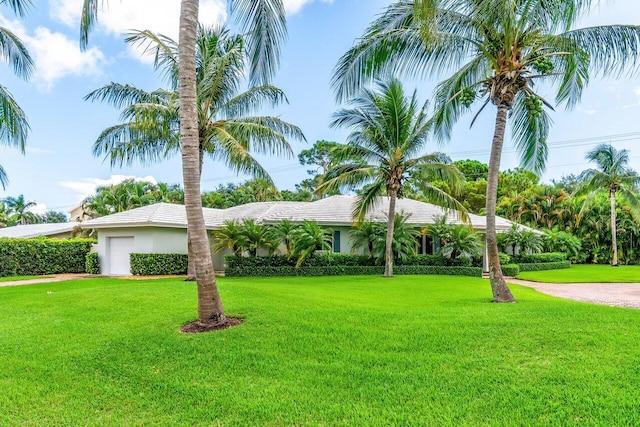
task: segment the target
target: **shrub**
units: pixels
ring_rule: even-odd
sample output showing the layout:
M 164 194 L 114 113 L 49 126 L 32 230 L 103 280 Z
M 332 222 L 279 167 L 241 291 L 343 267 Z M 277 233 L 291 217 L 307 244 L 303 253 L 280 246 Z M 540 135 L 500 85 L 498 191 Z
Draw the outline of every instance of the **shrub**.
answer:
M 411 266 L 459 266 L 468 267 L 472 265 L 472 259 L 467 257 L 455 258 L 448 258 L 441 255 L 415 255 L 410 257 L 402 263 L 402 265 Z
M 244 268 L 234 267 L 225 269 L 225 275 L 229 277 L 254 276 L 266 277 L 281 276 L 317 276 L 348 275 L 382 275 L 384 272 L 384 266 L 349 266 L 332 265 L 328 266 L 302 267 L 284 266 L 278 267 Z M 420 274 L 443 275 L 457 275 L 477 277 L 481 277 L 483 269 L 475 267 L 419 266 L 418 264 L 413 266 L 395 266 L 394 273 L 398 275 Z
M 509 264 L 511 261 L 511 256 L 505 253 L 499 253 L 498 255 L 499 261 L 501 266 Z
M 99 274 L 100 270 L 99 266 L 99 262 L 98 253 L 94 252 L 89 252 L 86 256 L 85 263 L 85 267 L 86 273 L 93 274 Z
M 507 264 L 503 266 L 502 267 L 502 271 L 504 276 L 507 276 L 514 277 L 518 275 L 520 271 L 519 265 L 515 264 Z
M 567 254 L 558 252 L 553 252 L 549 253 L 542 253 L 526 254 L 518 255 L 511 258 L 519 264 L 549 263 L 553 263 L 566 261 L 567 258 Z
M 526 263 L 518 264 L 520 272 L 529 271 L 538 271 L 560 269 L 565 269 L 571 267 L 571 261 L 562 261 L 560 262 L 556 262 L 534 263 Z
M 1 238 L 0 243 L 0 276 L 57 274 L 64 273 L 84 273 L 86 269 L 86 256 L 89 252 L 91 247 L 96 241 L 92 239 L 72 239 L 64 240 L 45 238 L 21 239 Z
M 130 253 L 130 266 L 132 275 L 181 275 L 187 273 L 188 257 L 186 254 L 173 254 L 151 253 Z

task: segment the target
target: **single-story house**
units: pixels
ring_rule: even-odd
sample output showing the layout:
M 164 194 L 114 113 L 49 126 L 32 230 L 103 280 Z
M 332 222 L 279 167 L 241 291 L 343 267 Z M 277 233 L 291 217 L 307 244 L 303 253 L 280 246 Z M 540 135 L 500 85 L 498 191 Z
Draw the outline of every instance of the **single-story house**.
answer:
M 63 239 L 71 238 L 74 232 L 79 225 L 77 222 L 67 222 L 65 223 L 31 224 L 11 226 L 11 227 L 0 228 L 0 238 L 22 238 L 45 237 Z
M 159 203 L 139 208 L 83 222 L 82 227 L 86 229 L 91 228 L 97 230 L 99 260 L 102 273 L 112 275 L 130 275 L 129 253 L 187 253 L 187 220 L 184 206 L 164 203 Z M 250 219 L 262 224 L 274 224 L 286 219 L 296 223 L 306 220 L 316 220 L 320 225 L 332 228 L 334 232 L 334 252 L 351 253 L 352 246 L 349 236 L 353 221 L 351 214 L 356 196 L 341 195 L 310 202 L 262 202 L 246 204 L 224 209 L 203 209 L 205 225 L 208 230 L 214 230 L 224 226 L 225 221 L 239 221 Z M 456 224 L 462 223 L 456 212 L 448 211 L 438 206 L 406 198 L 398 199 L 396 207 L 397 212 L 409 215 L 408 223 L 420 227 L 435 223 L 436 219 L 444 215 L 447 219 L 447 223 Z M 386 222 L 385 214 L 388 210 L 388 198 L 380 196 L 378 205 L 367 215 L 366 220 L 377 222 Z M 469 221 L 476 231 L 483 232 L 486 228 L 485 216 L 469 214 Z M 229 251 L 213 254 L 214 268 L 218 271 L 224 270 L 224 257 Z M 497 217 L 497 231 L 505 231 L 512 227 L 513 223 L 503 218 Z M 424 240 L 418 245 L 420 253 L 432 253 L 434 247 Z

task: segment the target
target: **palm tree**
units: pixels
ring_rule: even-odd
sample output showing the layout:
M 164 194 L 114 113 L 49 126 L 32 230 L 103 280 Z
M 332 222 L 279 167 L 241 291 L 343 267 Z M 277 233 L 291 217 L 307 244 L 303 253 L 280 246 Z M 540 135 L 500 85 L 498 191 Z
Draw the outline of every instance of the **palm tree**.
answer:
M 240 227 L 240 233 L 244 248 L 246 249 L 250 256 L 256 257 L 259 248 L 263 248 L 268 250 L 271 256 L 277 247 L 279 242 L 275 239 L 270 227 L 257 223 L 253 220 L 248 219 L 243 221 Z
M 190 247 L 189 251 L 195 260 L 198 289 L 198 323 L 207 327 L 226 325 L 227 321 L 216 283 L 202 208 L 200 185 L 200 162 L 197 105 L 196 62 L 196 45 L 198 22 L 199 0 L 181 0 L 178 73 L 180 101 L 180 137 L 182 149 L 183 175 Z M 242 30 L 248 33 L 247 51 L 250 58 L 249 76 L 252 83 L 263 84 L 272 78 L 278 65 L 280 53 L 279 47 L 286 37 L 286 19 L 282 0 L 236 0 L 229 3 L 233 13 L 238 19 Z M 88 41 L 88 33 L 97 22 L 99 0 L 84 0 L 81 21 L 81 46 L 86 48 Z
M 213 248 L 216 252 L 224 249 L 231 249 L 236 256 L 241 256 L 243 249 L 246 245 L 245 244 L 242 226 L 239 222 L 226 220 L 223 227 L 217 229 L 212 232 L 212 238 L 214 242 Z
M 26 141 L 29 130 L 29 125 L 25 114 L 6 87 L 0 85 L 0 144 L 17 148 L 24 154 Z M 0 26 L 0 48 L 3 57 L 18 77 L 28 80 L 34 68 L 34 63 L 22 41 L 12 32 L 7 28 Z M 8 5 L 17 15 L 23 17 L 31 5 L 30 0 L 13 0 L 1 3 Z M 4 169 L 0 164 L 0 184 L 4 190 L 8 182 L 8 177 Z
M 320 227 L 316 221 L 304 220 L 295 231 L 294 246 L 294 254 L 297 258 L 296 267 L 300 267 L 304 261 L 306 259 L 317 251 L 330 251 L 332 246 L 333 232 L 331 229 Z
M 369 257 L 373 257 L 375 243 L 381 231 L 377 224 L 369 221 L 365 221 L 358 224 L 354 228 L 350 230 L 350 237 L 352 245 L 352 249 L 355 250 L 361 248 L 365 248 Z
M 581 174 L 581 184 L 574 195 L 587 195 L 579 215 L 580 218 L 590 206 L 594 196 L 598 193 L 604 191 L 608 192 L 610 206 L 611 242 L 613 254 L 611 265 L 618 266 L 618 256 L 616 222 L 616 196 L 618 195 L 627 202 L 631 209 L 631 214 L 635 216 L 636 220 L 640 219 L 640 203 L 637 198 L 638 188 L 640 184 L 640 178 L 637 173 L 628 167 L 629 159 L 628 150 L 618 150 L 607 144 L 600 144 L 587 153 L 586 159 L 597 164 L 597 169 L 588 169 Z
M 449 230 L 446 236 L 442 237 L 442 245 L 440 250 L 443 256 L 453 259 L 461 257 L 470 258 L 476 257 L 480 255 L 480 249 L 482 245 L 480 236 L 469 227 L 464 225 L 451 225 Z
M 35 223 L 39 220 L 36 215 L 28 210 L 33 207 L 38 203 L 31 201 L 26 201 L 23 195 L 19 195 L 18 197 L 8 197 L 2 200 L 6 206 L 7 210 L 11 212 L 11 218 L 12 222 L 22 225 Z
M 409 175 L 420 177 L 420 189 L 430 202 L 464 213 L 464 207 L 445 192 L 430 184 L 431 180 L 437 179 L 447 182 L 457 190 L 463 186 L 464 177 L 442 153 L 420 154 L 427 142 L 431 122 L 427 114 L 428 104 L 419 105 L 415 90 L 411 97 L 407 98 L 400 82 L 393 78 L 389 83 L 378 82 L 375 90 L 365 89 L 349 103 L 350 108 L 339 110 L 334 116 L 331 127 L 345 127 L 351 130 L 347 144 L 335 152 L 338 165 L 329 172 L 329 178 L 319 187 L 318 191 L 328 191 L 345 186 L 365 185 L 356 200 L 353 216 L 357 222 L 363 222 L 365 215 L 377 204 L 379 195 L 386 194 L 389 199 L 388 221 L 386 233 L 385 266 L 384 277 L 393 277 L 393 259 L 392 246 L 396 199 L 403 196 L 404 183 Z
M 420 234 L 420 230 L 414 226 L 408 223 L 409 216 L 402 213 L 396 213 L 393 221 L 392 254 L 394 262 L 402 263 L 412 256 L 416 254 L 416 244 L 417 238 Z M 376 223 L 374 227 L 378 230 L 374 239 L 373 246 L 373 253 L 377 255 L 378 262 L 384 262 L 386 253 L 386 238 L 388 231 L 388 220 L 387 224 L 381 223 Z
M 477 100 L 482 100 L 481 112 L 489 102 L 497 107 L 487 183 L 486 235 L 493 300 L 499 302 L 515 302 L 504 280 L 498 256 L 495 217 L 500 160 L 508 117 L 512 125 L 512 135 L 524 166 L 539 172 L 543 170 L 547 156 L 547 137 L 551 120 L 544 107 L 552 108 L 550 104 L 532 90 L 535 82 L 546 81 L 557 86 L 556 103 L 572 108 L 578 103 L 591 71 L 608 75 L 617 75 L 636 63 L 640 54 L 640 27 L 628 25 L 602 26 L 579 29 L 572 29 L 591 7 L 592 0 L 522 0 L 506 1 L 484 0 L 416 0 L 395 2 L 371 24 L 361 39 L 339 60 L 332 83 L 340 99 L 346 99 L 358 90 L 359 86 L 374 77 L 399 73 L 411 76 L 439 75 L 454 69 L 453 74 L 437 86 L 435 122 L 440 139 L 447 139 L 460 116 Z
M 284 245 L 285 251 L 284 255 L 289 258 L 293 255 L 294 251 L 294 246 L 296 231 L 299 227 L 299 224 L 294 224 L 288 220 L 283 220 L 271 226 L 271 231 L 273 238 Z

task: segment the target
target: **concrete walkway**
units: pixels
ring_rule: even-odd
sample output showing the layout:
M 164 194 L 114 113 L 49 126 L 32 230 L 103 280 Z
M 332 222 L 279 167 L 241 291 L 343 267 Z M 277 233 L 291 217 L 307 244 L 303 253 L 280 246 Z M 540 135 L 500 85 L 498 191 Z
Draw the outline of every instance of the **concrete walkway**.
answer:
M 543 293 L 563 298 L 579 301 L 622 307 L 640 308 L 640 283 L 579 283 L 567 284 L 545 283 L 508 278 L 506 282 L 531 287 Z
M 0 287 L 25 285 L 42 283 L 57 282 L 71 280 L 83 279 L 84 278 L 93 277 L 92 275 L 82 274 L 61 274 L 57 275 L 53 275 L 53 277 L 34 279 L 12 281 L 0 282 Z

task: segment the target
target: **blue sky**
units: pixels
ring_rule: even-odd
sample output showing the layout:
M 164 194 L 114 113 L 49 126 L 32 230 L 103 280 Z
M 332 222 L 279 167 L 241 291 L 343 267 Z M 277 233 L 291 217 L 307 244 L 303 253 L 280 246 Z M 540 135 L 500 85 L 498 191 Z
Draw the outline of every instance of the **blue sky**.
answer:
M 28 115 L 31 131 L 25 156 L 5 147 L 0 148 L 0 161 L 9 175 L 10 183 L 5 191 L 0 191 L 0 197 L 22 195 L 41 204 L 38 209 L 68 210 L 94 191 L 95 185 L 108 183 L 117 176 L 153 177 L 158 181 L 176 183 L 181 182 L 181 170 L 178 157 L 156 165 L 115 168 L 91 155 L 92 144 L 103 129 L 118 122 L 118 112 L 107 105 L 82 101 L 85 94 L 112 81 L 132 84 L 149 90 L 162 86 L 148 63 L 123 43 L 123 32 L 129 29 L 149 29 L 177 37 L 179 0 L 113 0 L 100 16 L 100 28 L 92 34 L 88 51 L 80 52 L 78 48 L 79 16 L 82 0 L 42 0 L 27 18 L 18 20 L 5 8 L 0 11 L 0 22 L 23 38 L 36 62 L 37 71 L 28 83 L 15 78 L 4 64 L 0 64 L 0 81 L 9 89 Z M 327 128 L 331 115 L 337 108 L 329 84 L 331 73 L 338 59 L 389 1 L 376 0 L 284 0 L 288 10 L 289 39 L 283 50 L 282 65 L 275 82 L 288 96 L 290 104 L 269 112 L 301 127 L 309 144 L 293 143 L 296 153 L 320 139 L 344 141 L 345 132 Z M 588 167 L 583 155 L 598 143 L 611 142 L 616 148 L 629 148 L 633 167 L 640 170 L 640 88 L 640 80 L 633 78 L 614 80 L 594 78 L 586 91 L 581 105 L 572 112 L 559 111 L 553 114 L 554 123 L 550 138 L 550 155 L 543 181 L 580 171 Z M 442 150 L 455 160 L 469 157 L 487 162 L 495 110 L 487 109 L 470 131 L 470 116 L 462 120 L 454 133 L 452 141 L 444 146 L 431 145 L 429 151 Z M 584 26 L 613 23 L 640 24 L 640 9 L 635 0 L 606 1 L 584 21 Z M 262 158 L 279 189 L 289 189 L 306 177 L 308 167 L 299 165 L 296 158 Z M 209 190 L 224 182 L 244 180 L 217 163 L 206 162 L 203 173 L 203 190 Z M 201 21 L 208 23 L 225 18 L 225 6 L 223 0 L 201 0 Z M 429 99 L 436 81 L 406 81 L 408 90 L 417 89 L 422 99 Z M 519 161 L 508 140 L 502 162 L 503 169 L 516 167 Z M 552 98 L 552 91 L 543 87 L 539 92 Z

